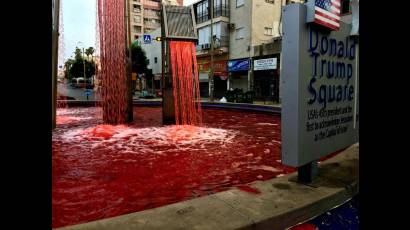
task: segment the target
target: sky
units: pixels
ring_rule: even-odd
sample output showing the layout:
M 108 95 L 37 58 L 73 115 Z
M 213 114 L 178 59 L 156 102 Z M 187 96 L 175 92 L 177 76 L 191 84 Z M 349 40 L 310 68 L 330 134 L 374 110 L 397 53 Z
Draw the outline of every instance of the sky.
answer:
M 64 34 L 64 55 L 65 59 L 69 58 L 70 56 L 74 56 L 74 52 L 77 45 L 80 40 L 83 44 L 84 48 L 87 48 L 91 46 L 95 48 L 95 36 L 96 2 L 98 0 L 61 0 L 62 8 L 63 12 Z M 195 0 L 184 0 L 184 5 L 192 4 Z
M 63 14 L 64 32 L 64 44 L 65 48 L 64 53 L 65 58 L 69 58 L 72 54 L 74 57 L 74 52 L 78 42 L 81 41 L 85 49 L 91 46 L 95 48 L 95 33 L 96 4 L 96 0 L 60 0 L 62 5 Z

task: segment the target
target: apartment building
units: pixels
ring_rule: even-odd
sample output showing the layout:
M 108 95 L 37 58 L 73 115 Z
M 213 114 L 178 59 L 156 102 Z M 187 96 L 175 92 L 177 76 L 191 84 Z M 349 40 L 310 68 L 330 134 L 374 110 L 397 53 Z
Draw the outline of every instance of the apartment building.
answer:
M 183 0 L 129 0 L 130 8 L 129 6 L 130 14 L 130 19 L 131 41 L 140 40 L 143 34 L 147 34 L 151 33 L 155 29 L 160 27 L 160 15 L 161 4 L 183 5 Z
M 228 79 L 227 62 L 229 58 L 229 30 L 228 26 L 229 22 L 229 0 L 213 0 L 213 12 L 212 29 L 214 44 L 214 56 L 213 61 L 214 72 L 213 76 L 214 90 L 214 98 L 220 98 L 224 96 L 226 91 L 229 87 Z M 200 0 L 193 3 L 198 37 L 198 42 L 196 47 L 200 86 L 201 97 L 209 97 L 209 74 L 211 67 L 211 13 L 209 9 L 211 4 L 210 0 Z

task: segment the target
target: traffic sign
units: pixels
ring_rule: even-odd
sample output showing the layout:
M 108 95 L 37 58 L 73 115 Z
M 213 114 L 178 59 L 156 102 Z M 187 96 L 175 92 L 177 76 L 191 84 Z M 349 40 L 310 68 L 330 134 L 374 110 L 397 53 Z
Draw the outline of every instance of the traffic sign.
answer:
M 145 34 L 143 35 L 144 43 L 145 44 L 150 44 L 151 42 L 151 35 Z
M 85 92 L 86 95 L 88 96 L 92 94 L 92 90 L 90 89 L 86 89 Z

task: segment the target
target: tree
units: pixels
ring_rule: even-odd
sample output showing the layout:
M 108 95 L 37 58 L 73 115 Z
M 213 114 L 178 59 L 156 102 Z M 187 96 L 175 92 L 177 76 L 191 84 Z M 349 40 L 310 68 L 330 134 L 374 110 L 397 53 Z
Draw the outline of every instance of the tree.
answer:
M 73 78 L 71 74 L 70 70 L 74 62 L 74 60 L 73 59 L 69 59 L 65 62 L 64 67 L 65 65 L 65 78 L 69 79 L 70 81 Z
M 131 47 L 132 63 L 132 72 L 135 72 L 140 74 L 145 73 L 146 73 L 149 62 L 149 60 L 147 59 L 145 51 L 141 48 L 141 46 L 133 44 Z
M 92 61 L 84 60 L 81 55 L 81 50 L 77 48 L 75 52 L 75 59 L 68 59 L 65 63 L 65 74 L 66 78 L 70 80 L 73 78 L 84 77 L 84 65 L 85 67 L 85 77 L 87 78 L 91 78 L 95 73 L 95 65 L 94 61 Z
M 82 52 L 80 48 L 76 47 L 75 52 L 75 60 L 81 60 L 82 62 L 83 57 Z
M 92 47 L 90 47 L 86 49 L 85 52 L 85 53 L 87 56 L 88 58 L 91 54 L 91 57 L 95 51 L 96 50 Z

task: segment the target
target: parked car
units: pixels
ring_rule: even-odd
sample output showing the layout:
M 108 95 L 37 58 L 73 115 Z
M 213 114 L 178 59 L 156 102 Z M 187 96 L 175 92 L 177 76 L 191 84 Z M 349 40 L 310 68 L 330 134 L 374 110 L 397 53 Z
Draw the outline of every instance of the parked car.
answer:
M 94 85 L 93 85 L 91 80 L 90 79 L 86 79 L 86 80 L 83 78 L 73 78 L 70 85 L 73 87 L 78 88 L 82 88 L 93 89 L 94 87 Z

